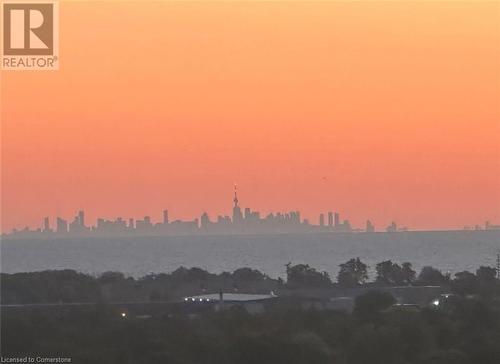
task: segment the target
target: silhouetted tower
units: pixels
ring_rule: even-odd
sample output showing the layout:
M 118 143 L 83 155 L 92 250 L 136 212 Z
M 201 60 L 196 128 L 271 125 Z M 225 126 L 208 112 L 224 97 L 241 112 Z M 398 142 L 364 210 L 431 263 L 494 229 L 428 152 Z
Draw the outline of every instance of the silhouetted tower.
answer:
M 234 207 L 238 207 L 238 203 L 239 203 L 237 196 L 237 186 L 235 183 L 234 188 L 234 197 L 233 199 Z
M 330 210 L 330 212 L 328 212 L 328 226 L 331 227 L 333 226 L 333 214 Z
M 170 222 L 169 221 L 168 210 L 163 210 L 163 224 L 166 225 Z
M 340 223 L 340 216 L 338 212 L 335 212 L 334 217 L 334 219 L 335 227 L 339 227 Z
M 56 231 L 59 233 L 67 233 L 68 231 L 68 225 L 67 221 L 59 217 L 57 217 L 56 224 Z
M 241 209 L 238 204 L 239 202 L 237 196 L 237 187 L 235 183 L 234 188 L 234 195 L 233 204 L 234 202 L 233 211 L 233 223 L 241 223 L 243 219 Z
M 43 231 L 47 232 L 51 230 L 50 229 L 49 217 L 46 217 L 44 218 Z
M 397 229 L 397 224 L 393 221 L 386 229 L 387 232 L 397 232 L 398 228 Z
M 324 215 L 322 212 L 319 217 L 319 225 L 322 227 L 324 227 L 325 224 Z
M 200 227 L 203 228 L 201 229 L 209 227 L 210 223 L 211 223 L 208 215 L 205 211 L 201 216 L 200 223 L 201 223 Z
M 365 231 L 369 233 L 374 232 L 375 230 L 374 226 L 369 219 L 368 221 L 367 219 L 366 223 L 366 227 Z
M 81 209 L 78 213 L 78 217 L 79 225 L 82 227 L 86 226 L 85 225 L 84 215 L 84 211 L 82 210 Z

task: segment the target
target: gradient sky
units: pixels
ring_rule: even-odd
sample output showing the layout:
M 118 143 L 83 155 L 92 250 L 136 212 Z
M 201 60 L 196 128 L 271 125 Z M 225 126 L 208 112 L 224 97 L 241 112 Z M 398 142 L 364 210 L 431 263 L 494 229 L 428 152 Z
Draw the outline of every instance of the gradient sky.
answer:
M 233 182 L 238 182 L 241 204 L 266 212 L 298 208 L 315 223 L 319 212 L 335 210 L 359 227 L 369 217 L 380 230 L 393 220 L 414 229 L 457 228 L 486 221 L 500 222 L 500 6 L 498 2 L 277 2 L 194 2 L 61 2 L 60 7 L 60 71 L 1 72 L 2 166 L 2 230 L 40 225 L 44 215 L 71 217 L 83 207 L 92 223 L 98 215 L 107 218 L 149 216 L 160 221 L 162 209 L 168 208 L 172 218 L 192 218 L 207 210 L 213 219 L 217 213 L 230 214 Z

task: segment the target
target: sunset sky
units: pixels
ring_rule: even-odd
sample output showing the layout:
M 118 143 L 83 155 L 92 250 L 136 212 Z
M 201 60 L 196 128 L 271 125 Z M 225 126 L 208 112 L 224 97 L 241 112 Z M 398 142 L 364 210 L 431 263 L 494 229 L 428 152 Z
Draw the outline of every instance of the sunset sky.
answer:
M 26 226 L 39 227 L 44 216 L 70 218 L 82 207 L 93 224 L 98 215 L 106 218 L 150 216 L 155 222 L 161 219 L 161 210 L 168 207 L 172 219 L 196 217 L 207 210 L 211 218 L 231 212 L 233 182 L 238 184 L 241 205 L 263 212 L 301 209 L 303 216 L 317 223 L 319 212 L 338 211 L 358 227 L 369 217 L 378 229 L 384 229 L 393 220 L 414 229 L 446 229 L 500 221 L 500 2 L 491 2 L 189 2 L 60 2 L 60 69 L 56 71 L 1 71 L 2 192 L 2 231 Z

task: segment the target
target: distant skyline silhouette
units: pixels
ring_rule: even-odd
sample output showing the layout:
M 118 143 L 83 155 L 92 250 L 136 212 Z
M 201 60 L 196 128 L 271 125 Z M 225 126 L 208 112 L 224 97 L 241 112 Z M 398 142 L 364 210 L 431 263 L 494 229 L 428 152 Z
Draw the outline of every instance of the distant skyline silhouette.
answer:
M 148 236 L 177 235 L 234 234 L 291 233 L 314 233 L 325 232 L 348 233 L 372 233 L 377 232 L 376 227 L 371 220 L 367 219 L 363 227 L 354 227 L 348 219 L 341 219 L 340 212 L 331 210 L 319 214 L 317 222 L 303 217 L 299 210 L 263 214 L 248 207 L 241 208 L 236 184 L 234 184 L 232 214 L 212 216 L 206 210 L 200 216 L 189 220 L 171 219 L 168 208 L 162 211 L 162 220 L 156 221 L 149 215 L 136 219 L 122 216 L 112 219 L 98 217 L 94 225 L 86 220 L 84 210 L 79 210 L 71 221 L 57 215 L 52 224 L 49 216 L 43 217 L 43 223 L 41 227 L 32 227 L 26 226 L 22 229 L 14 229 L 5 236 L 17 238 L 32 238 L 94 236 L 126 236 L 131 235 Z M 496 225 L 486 221 L 484 225 L 464 226 L 464 230 L 500 230 L 500 225 Z M 395 221 L 391 221 L 389 225 L 384 228 L 378 230 L 390 233 L 405 232 L 409 231 L 407 226 L 399 227 Z
M 226 192 L 235 180 L 243 186 L 244 199 L 263 212 L 300 210 L 303 216 L 317 222 L 319 213 L 338 209 L 354 226 L 363 227 L 368 217 L 380 229 L 395 221 L 415 229 L 456 229 L 465 226 L 500 221 L 500 154 L 499 131 L 500 111 L 498 2 L 344 2 L 161 2 L 93 2 L 60 2 L 60 70 L 52 72 L 1 72 L 1 231 L 39 225 L 43 216 L 71 218 L 75 212 L 85 208 L 88 222 L 102 217 L 160 215 L 165 208 L 182 221 L 198 217 L 205 211 L 232 215 Z

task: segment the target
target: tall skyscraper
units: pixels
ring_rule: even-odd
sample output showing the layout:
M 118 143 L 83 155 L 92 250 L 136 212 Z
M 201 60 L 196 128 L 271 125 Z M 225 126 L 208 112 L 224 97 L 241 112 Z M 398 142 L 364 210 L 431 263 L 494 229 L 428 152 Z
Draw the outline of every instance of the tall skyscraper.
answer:
M 200 226 L 203 230 L 204 229 L 208 228 L 211 223 L 208 215 L 205 211 L 201 216 L 200 221 Z
M 366 227 L 365 231 L 370 233 L 375 231 L 374 225 L 372 224 L 370 220 L 367 220 L 366 223 Z
M 387 232 L 397 232 L 398 228 L 397 229 L 397 224 L 395 222 L 391 222 L 391 223 L 386 229 Z
M 234 186 L 234 197 L 233 201 L 234 205 L 233 206 L 233 223 L 240 224 L 243 220 L 243 216 L 241 210 L 241 209 L 238 204 L 239 202 L 237 196 L 237 188 L 235 184 Z
M 50 228 L 49 217 L 46 217 L 44 218 L 43 231 L 46 232 L 50 231 Z
M 56 229 L 57 233 L 67 233 L 68 231 L 68 226 L 67 221 L 59 217 L 57 217 L 56 224 Z
M 81 227 L 85 227 L 84 211 L 82 210 L 81 209 L 78 213 L 78 220 L 79 224 Z
M 322 212 L 319 217 L 319 225 L 322 227 L 324 227 L 325 224 L 324 215 Z
M 166 225 L 170 222 L 169 221 L 168 210 L 166 209 L 164 210 L 163 211 L 163 224 Z
M 333 226 L 333 214 L 330 210 L 330 212 L 328 212 L 328 226 L 331 227 Z
M 340 223 L 340 216 L 338 212 L 335 212 L 334 217 L 334 221 L 335 227 L 339 227 Z

